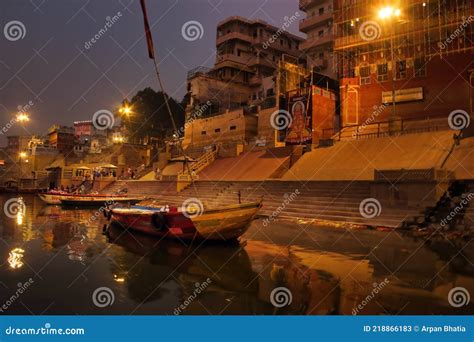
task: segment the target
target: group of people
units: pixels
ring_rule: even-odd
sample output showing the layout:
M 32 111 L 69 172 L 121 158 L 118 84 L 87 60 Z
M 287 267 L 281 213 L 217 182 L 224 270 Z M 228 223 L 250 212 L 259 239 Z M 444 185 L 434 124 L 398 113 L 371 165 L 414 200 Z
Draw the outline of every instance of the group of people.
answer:
M 137 169 L 133 169 L 129 167 L 127 170 L 123 169 L 122 170 L 121 174 L 120 179 L 136 179 L 137 171 Z

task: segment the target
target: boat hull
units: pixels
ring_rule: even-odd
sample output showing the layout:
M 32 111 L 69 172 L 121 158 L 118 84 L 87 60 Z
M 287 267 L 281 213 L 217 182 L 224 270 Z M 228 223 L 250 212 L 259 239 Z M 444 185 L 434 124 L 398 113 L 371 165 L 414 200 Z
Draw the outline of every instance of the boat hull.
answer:
M 202 240 L 229 241 L 237 239 L 245 233 L 261 206 L 261 203 L 251 203 L 253 204 L 234 206 L 223 209 L 207 211 L 202 214 L 195 217 L 191 216 L 189 217 L 178 211 L 164 212 L 162 213 L 155 209 L 115 208 L 110 211 L 111 224 L 118 225 L 125 229 L 139 232 L 155 236 L 161 238 L 185 240 Z
M 66 196 L 61 198 L 61 204 L 65 206 L 84 207 L 92 207 L 109 206 L 115 204 L 122 203 L 131 204 L 135 204 L 143 200 L 143 198 L 120 197 L 110 196 Z

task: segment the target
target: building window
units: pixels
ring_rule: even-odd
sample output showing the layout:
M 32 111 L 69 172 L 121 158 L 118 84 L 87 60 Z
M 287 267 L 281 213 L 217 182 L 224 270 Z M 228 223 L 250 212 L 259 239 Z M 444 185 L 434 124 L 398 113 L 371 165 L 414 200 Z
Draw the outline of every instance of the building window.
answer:
M 365 65 L 367 66 L 362 66 L 359 68 L 360 80 L 360 84 L 362 85 L 369 84 L 371 83 L 370 72 L 370 65 Z
M 217 128 L 214 130 L 216 134 L 217 133 L 218 133 L 222 130 L 219 128 Z
M 378 64 L 377 67 L 377 81 L 379 82 L 383 82 L 388 80 L 388 64 L 386 63 L 382 63 L 384 64 Z
M 407 78 L 406 77 L 406 60 L 402 61 L 397 61 L 396 64 L 396 71 L 395 78 L 398 80 Z
M 416 58 L 414 62 L 414 76 L 417 77 L 425 77 L 427 76 L 426 63 L 425 58 L 421 57 L 422 58 Z
M 318 36 L 321 37 L 323 37 L 324 33 L 324 31 L 322 30 L 318 32 Z
M 236 126 L 235 125 L 231 125 L 233 126 L 230 126 L 230 130 L 236 130 Z
M 201 134 L 202 135 L 206 135 L 206 131 L 202 131 Z
M 319 9 L 319 15 L 323 15 L 324 13 L 324 7 L 320 8 Z

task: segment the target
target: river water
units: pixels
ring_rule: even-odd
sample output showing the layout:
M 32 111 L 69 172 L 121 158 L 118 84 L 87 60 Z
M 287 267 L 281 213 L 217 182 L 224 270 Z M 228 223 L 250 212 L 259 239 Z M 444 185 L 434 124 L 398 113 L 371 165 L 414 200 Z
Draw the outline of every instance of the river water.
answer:
M 474 314 L 474 297 L 469 301 L 469 296 L 474 296 L 474 250 L 472 243 L 420 239 L 404 236 L 399 233 L 314 226 L 304 222 L 277 222 L 264 228 L 261 220 L 255 220 L 239 244 L 195 244 L 191 246 L 171 241 L 161 241 L 115 228 L 106 236 L 102 234 L 104 221 L 94 209 L 81 210 L 63 209 L 59 206 L 46 206 L 37 196 L 23 196 L 26 210 L 14 215 L 2 215 L 0 223 L 0 314 L 201 314 L 247 314 L 251 315 L 298 314 L 326 315 L 331 314 Z M 0 204 L 3 208 L 9 199 L 16 196 L 1 195 Z

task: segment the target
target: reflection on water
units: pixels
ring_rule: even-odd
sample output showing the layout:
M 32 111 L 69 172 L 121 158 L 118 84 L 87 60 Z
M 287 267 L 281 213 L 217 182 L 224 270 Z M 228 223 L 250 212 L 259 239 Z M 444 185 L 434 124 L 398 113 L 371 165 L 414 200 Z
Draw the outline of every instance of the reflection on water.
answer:
M 473 303 L 456 309 L 448 304 L 448 292 L 455 287 L 464 287 L 474 296 L 473 244 L 447 241 L 419 241 L 393 233 L 370 231 L 349 231 L 319 227 L 300 227 L 295 224 L 278 224 L 264 228 L 259 220 L 255 222 L 240 244 L 225 245 L 219 244 L 187 245 L 172 241 L 161 241 L 113 227 L 107 236 L 102 235 L 103 221 L 95 219 L 95 210 L 64 210 L 57 206 L 45 206 L 38 198 L 25 196 L 25 210 L 21 214 L 22 218 L 2 216 L 0 223 L 0 289 L 0 305 L 14 292 L 18 283 L 23 283 L 31 277 L 35 282 L 21 297 L 21 302 L 15 302 L 7 309 L 6 314 L 171 314 L 315 314 L 319 315 L 340 314 L 473 314 Z M 94 305 L 92 295 L 98 287 L 107 287 L 114 293 L 113 305 L 101 308 Z M 277 288 L 287 288 L 292 300 L 280 308 L 272 304 L 272 292 Z M 0 205 L 4 204 L 8 197 L 2 197 Z

